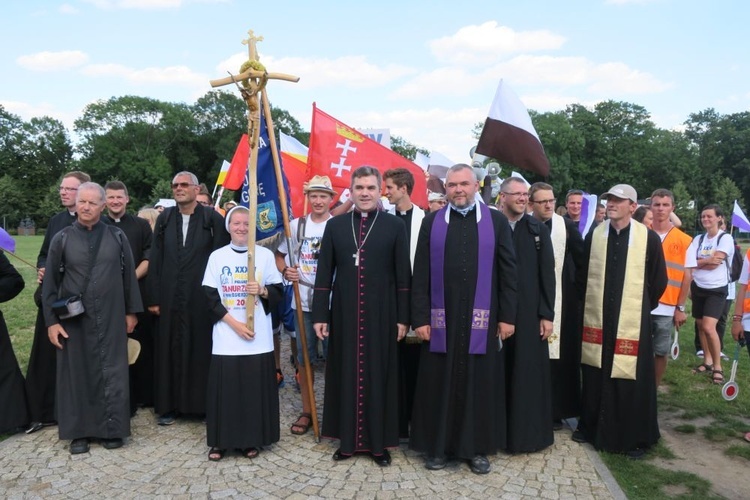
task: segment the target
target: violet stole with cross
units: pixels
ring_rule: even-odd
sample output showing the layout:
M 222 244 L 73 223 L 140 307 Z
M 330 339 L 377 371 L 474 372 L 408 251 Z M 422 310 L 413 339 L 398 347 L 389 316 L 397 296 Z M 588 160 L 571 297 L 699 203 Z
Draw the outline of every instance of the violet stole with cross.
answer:
M 494 269 L 495 234 L 490 211 L 483 203 L 477 203 L 476 213 L 478 236 L 478 271 L 472 315 L 469 349 L 469 354 L 486 354 L 492 292 L 491 288 Z M 431 321 L 430 352 L 443 353 L 447 352 L 447 328 L 445 304 L 445 278 L 444 274 L 445 260 L 445 253 L 450 205 L 437 212 L 433 222 L 430 238 L 430 254 L 431 258 L 430 273 Z

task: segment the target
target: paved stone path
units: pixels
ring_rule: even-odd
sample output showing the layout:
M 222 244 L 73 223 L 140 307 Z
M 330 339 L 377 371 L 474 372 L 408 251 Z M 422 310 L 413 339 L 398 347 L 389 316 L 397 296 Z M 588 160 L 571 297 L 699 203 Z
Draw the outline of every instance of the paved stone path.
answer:
M 315 442 L 310 431 L 306 436 L 292 436 L 288 429 L 300 411 L 299 397 L 293 383 L 288 382 L 280 391 L 281 440 L 252 460 L 231 453 L 219 462 L 208 462 L 204 425 L 199 421 L 179 421 L 171 427 L 157 427 L 152 411 L 141 408 L 132 423 L 132 436 L 120 450 L 107 450 L 97 444 L 92 444 L 90 453 L 70 456 L 67 442 L 59 441 L 56 428 L 48 428 L 31 435 L 19 434 L 0 443 L 0 497 L 5 498 L 181 498 L 370 498 L 385 499 L 411 497 L 470 498 L 584 498 L 597 499 L 625 497 L 591 448 L 572 442 L 569 428 L 556 432 L 554 445 L 541 453 L 513 456 L 499 454 L 491 458 L 492 473 L 482 476 L 472 474 L 465 463 L 452 463 L 444 470 L 431 472 L 424 469 L 422 457 L 403 446 L 392 452 L 393 462 L 390 467 L 380 468 L 364 455 L 342 462 L 335 462 L 330 458 L 338 445 L 330 441 Z M 318 393 L 318 404 L 322 403 L 322 392 Z

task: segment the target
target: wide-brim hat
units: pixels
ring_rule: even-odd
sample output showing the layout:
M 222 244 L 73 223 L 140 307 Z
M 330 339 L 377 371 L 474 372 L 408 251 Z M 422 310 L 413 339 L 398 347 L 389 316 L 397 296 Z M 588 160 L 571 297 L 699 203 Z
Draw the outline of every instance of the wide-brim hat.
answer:
M 332 184 L 330 180 L 327 176 L 316 175 L 309 180 L 305 185 L 303 190 L 305 194 L 315 191 L 328 193 L 334 196 L 338 194 L 332 187 Z
M 128 365 L 133 365 L 137 360 L 141 351 L 141 346 L 140 342 L 132 338 L 128 338 L 127 345 Z
M 619 184 L 614 186 L 608 191 L 601 195 L 601 199 L 605 199 L 609 196 L 614 196 L 621 199 L 627 199 L 635 203 L 638 203 L 637 193 L 635 189 L 631 186 L 626 184 Z

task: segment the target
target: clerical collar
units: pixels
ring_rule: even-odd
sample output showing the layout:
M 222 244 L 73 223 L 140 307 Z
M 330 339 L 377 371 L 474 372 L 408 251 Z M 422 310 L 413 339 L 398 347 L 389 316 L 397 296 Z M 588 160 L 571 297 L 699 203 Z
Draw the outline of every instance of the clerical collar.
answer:
M 372 214 L 377 214 L 378 210 L 376 207 L 375 209 L 368 211 L 362 211 L 355 206 L 354 210 L 353 208 L 353 213 L 359 214 L 362 218 L 366 218 Z
M 73 211 L 68 210 L 69 215 L 72 217 L 76 217 L 76 213 L 77 212 Z
M 471 210 L 475 208 L 476 202 L 472 202 L 471 204 L 464 208 L 459 208 L 454 205 L 451 203 L 449 203 L 450 208 L 465 217 Z
M 458 213 L 465 217 L 473 210 L 475 209 L 476 219 L 477 222 L 481 221 L 482 217 L 482 211 L 478 209 L 475 202 L 471 206 L 464 209 L 459 209 L 451 204 L 446 205 L 446 208 L 440 209 L 445 211 L 444 215 L 446 223 L 449 223 L 450 215 L 451 211 Z
M 237 245 L 231 242 L 229 243 L 230 248 L 236 252 L 241 253 L 247 252 L 248 251 L 248 247 L 247 245 L 243 246 Z

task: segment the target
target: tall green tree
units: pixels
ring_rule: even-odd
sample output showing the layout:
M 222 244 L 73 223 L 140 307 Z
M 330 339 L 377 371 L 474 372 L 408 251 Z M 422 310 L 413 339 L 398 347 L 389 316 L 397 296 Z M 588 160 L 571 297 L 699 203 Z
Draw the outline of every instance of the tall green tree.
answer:
M 82 116 L 75 121 L 75 130 L 82 140 L 77 149 L 80 156 L 79 167 L 101 183 L 117 178 L 126 184 L 135 205 L 147 201 L 152 188 L 159 180 L 171 178 L 173 174 L 181 170 L 193 171 L 200 178 L 205 176 L 207 168 L 199 163 L 196 140 L 197 123 L 189 107 L 183 104 L 168 103 L 149 98 L 133 96 L 124 96 L 87 105 Z
M 391 148 L 389 148 L 403 157 L 413 161 L 416 157 L 417 151 L 429 157 L 429 151 L 423 148 L 418 147 L 402 137 L 394 134 L 391 138 Z

